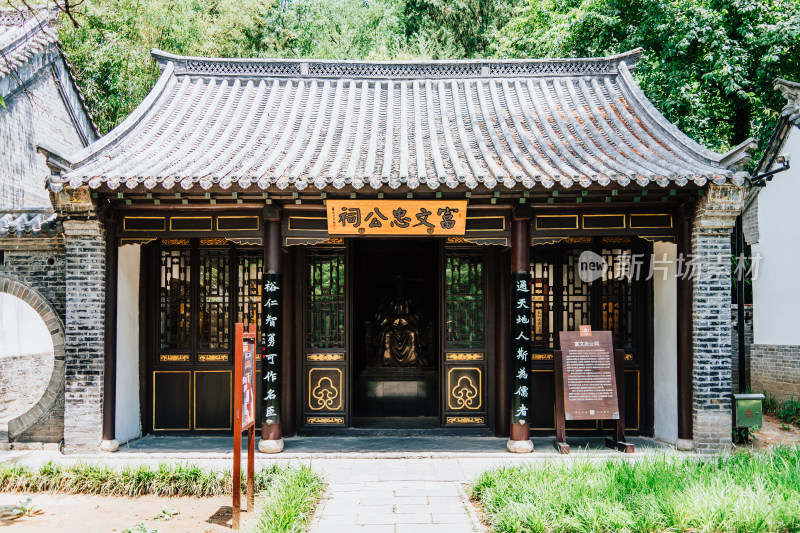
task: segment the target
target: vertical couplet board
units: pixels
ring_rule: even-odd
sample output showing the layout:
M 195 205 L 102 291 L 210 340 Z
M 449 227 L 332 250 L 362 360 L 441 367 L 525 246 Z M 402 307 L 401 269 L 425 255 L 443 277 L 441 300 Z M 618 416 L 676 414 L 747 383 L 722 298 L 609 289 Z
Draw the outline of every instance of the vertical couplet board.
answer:
M 279 401 L 280 395 L 280 360 L 281 348 L 280 344 L 281 334 L 281 313 L 280 274 L 270 271 L 263 274 L 262 312 L 261 317 L 262 324 L 261 335 L 262 357 L 262 411 L 263 422 L 268 426 L 280 423 Z
M 631 454 L 634 450 L 633 445 L 626 443 L 624 433 L 624 385 L 623 378 L 624 350 L 613 350 L 612 335 L 610 331 L 592 331 L 591 326 L 581 325 L 578 331 L 560 331 L 560 350 L 555 351 L 554 355 L 556 388 L 556 448 L 562 453 L 569 453 L 569 447 L 566 443 L 565 420 L 616 420 L 615 438 L 606 441 L 606 445 Z
M 529 386 L 531 341 L 530 302 L 531 279 L 529 273 L 518 272 L 513 274 L 512 325 L 512 339 L 513 371 L 512 424 L 529 424 Z
M 247 431 L 248 440 L 247 449 L 247 511 L 252 512 L 254 503 L 254 460 L 255 438 L 255 394 L 256 390 L 255 371 L 256 329 L 255 324 L 250 324 L 249 331 L 245 333 L 243 323 L 235 323 L 235 351 L 234 380 L 235 386 L 234 415 L 233 486 L 232 517 L 232 529 L 238 529 L 240 524 L 241 502 L 241 485 L 240 481 L 241 453 L 242 446 L 241 441 L 242 432 Z

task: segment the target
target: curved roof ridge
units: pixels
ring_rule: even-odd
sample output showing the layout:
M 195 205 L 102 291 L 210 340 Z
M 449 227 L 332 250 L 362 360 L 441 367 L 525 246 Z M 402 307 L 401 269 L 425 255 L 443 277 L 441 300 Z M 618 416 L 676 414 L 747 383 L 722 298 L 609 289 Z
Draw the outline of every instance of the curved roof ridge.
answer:
M 751 137 L 724 154 L 717 153 L 703 146 L 690 137 L 669 120 L 654 106 L 641 89 L 624 62 L 620 62 L 618 66 L 620 86 L 631 105 L 638 107 L 637 111 L 641 116 L 652 120 L 651 126 L 655 127 L 659 132 L 669 138 L 682 150 L 692 157 L 708 164 L 730 168 L 735 167 L 739 168 L 748 162 L 750 157 L 749 150 L 757 146 L 755 139 Z
M 554 75 L 574 76 L 581 75 L 615 74 L 617 63 L 624 62 L 633 68 L 643 52 L 642 47 L 615 55 L 584 58 L 430 60 L 353 60 L 261 58 L 214 58 L 178 55 L 156 49 L 151 50 L 151 55 L 164 67 L 172 61 L 178 73 L 229 76 L 233 75 L 250 76 L 274 76 L 317 78 L 366 78 L 391 79 L 508 77 Z
M 168 64 L 152 89 L 133 112 L 108 133 L 69 158 L 70 168 L 74 169 L 89 162 L 94 156 L 101 152 L 112 148 L 144 118 L 164 91 L 172 77 L 173 71 L 172 65 Z

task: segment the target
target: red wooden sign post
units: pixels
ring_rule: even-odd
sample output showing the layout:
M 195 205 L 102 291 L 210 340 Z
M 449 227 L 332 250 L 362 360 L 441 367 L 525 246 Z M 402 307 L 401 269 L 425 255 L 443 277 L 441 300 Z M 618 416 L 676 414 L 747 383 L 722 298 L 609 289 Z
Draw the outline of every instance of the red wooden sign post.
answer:
M 255 438 L 255 363 L 256 329 L 255 324 L 250 324 L 248 332 L 244 332 L 244 327 L 242 323 L 236 323 L 235 332 L 234 403 L 233 497 L 232 506 L 232 529 L 238 529 L 240 524 L 241 504 L 241 485 L 240 481 L 241 469 L 242 432 L 246 430 L 248 439 L 247 450 L 247 511 L 252 513 L 254 505 L 254 460 Z

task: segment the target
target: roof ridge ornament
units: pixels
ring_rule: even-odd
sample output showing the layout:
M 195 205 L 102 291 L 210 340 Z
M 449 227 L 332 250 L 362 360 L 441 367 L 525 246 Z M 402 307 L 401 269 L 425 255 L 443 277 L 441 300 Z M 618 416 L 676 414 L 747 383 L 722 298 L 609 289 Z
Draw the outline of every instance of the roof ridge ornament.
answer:
M 391 61 L 257 58 L 211 58 L 176 55 L 156 49 L 150 51 L 163 70 L 170 61 L 175 65 L 176 74 L 189 74 L 231 76 L 306 77 L 315 78 L 390 79 L 438 79 L 537 76 L 572 76 L 605 74 L 614 76 L 621 61 L 633 69 L 643 52 L 641 47 L 626 52 L 610 56 L 587 58 L 509 59 L 499 60 L 399 60 Z

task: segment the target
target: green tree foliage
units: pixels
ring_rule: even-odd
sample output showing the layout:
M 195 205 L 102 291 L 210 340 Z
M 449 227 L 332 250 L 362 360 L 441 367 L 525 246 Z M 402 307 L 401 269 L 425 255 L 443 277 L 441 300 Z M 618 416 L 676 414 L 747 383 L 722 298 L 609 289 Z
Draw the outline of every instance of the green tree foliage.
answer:
M 115 126 L 134 109 L 152 87 L 159 74 L 158 66 L 150 57 L 150 49 L 156 48 L 179 54 L 220 56 L 258 56 L 266 54 L 263 37 L 267 15 L 273 4 L 260 0 L 97 0 L 86 2 L 77 16 L 78 28 L 63 16 L 59 32 L 66 54 L 76 70 L 78 82 L 101 132 L 105 133 Z
M 152 47 L 179 54 L 211 56 L 364 59 L 395 59 L 563 57 L 607 55 L 641 47 L 645 50 L 634 75 L 657 107 L 691 137 L 716 150 L 725 150 L 752 135 L 765 145 L 783 101 L 771 85 L 776 76 L 800 81 L 800 2 L 796 0 L 85 0 L 73 12 L 78 27 L 67 16 L 62 17 L 60 36 L 100 130 L 106 133 L 128 115 L 144 97 L 158 77 L 158 68 L 149 53 Z
M 645 93 L 666 116 L 688 134 L 705 145 L 718 150 L 725 150 L 753 135 L 765 146 L 783 102 L 771 85 L 776 77 L 800 79 L 800 4 L 795 0 L 531 0 L 507 25 L 498 31 L 494 54 L 500 57 L 565 57 L 604 55 L 642 47 L 645 52 L 634 74 Z
M 404 15 L 406 37 L 412 41 L 421 38 L 435 41 L 442 45 L 440 57 L 473 58 L 487 57 L 492 50 L 495 31 L 507 23 L 514 11 L 514 7 L 521 4 L 521 0 L 406 0 Z

